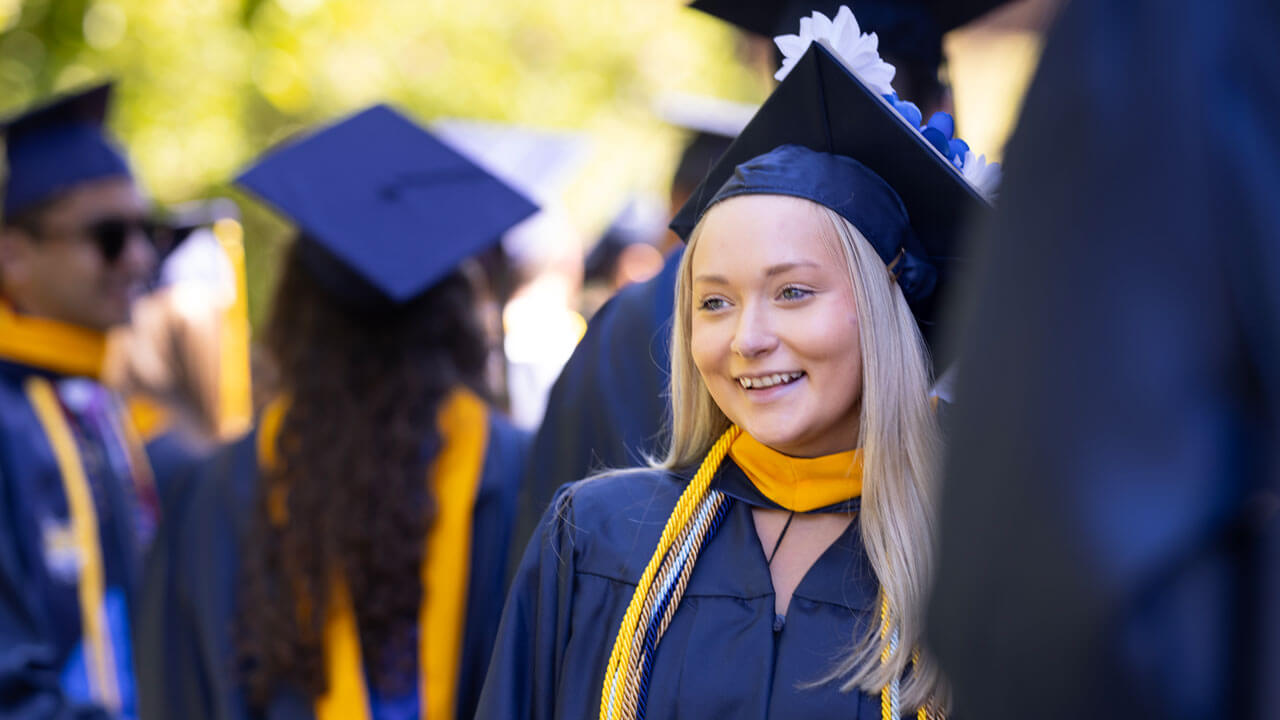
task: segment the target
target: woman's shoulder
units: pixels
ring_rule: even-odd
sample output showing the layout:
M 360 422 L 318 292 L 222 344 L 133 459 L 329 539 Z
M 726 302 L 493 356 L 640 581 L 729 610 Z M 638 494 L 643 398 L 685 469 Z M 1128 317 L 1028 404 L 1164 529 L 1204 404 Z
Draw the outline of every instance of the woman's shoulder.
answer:
M 643 521 L 658 517 L 665 522 L 689 479 L 684 474 L 657 468 L 632 468 L 606 471 L 566 485 L 557 494 L 555 504 L 569 512 L 576 521 L 597 522 L 612 522 L 622 518 L 634 521 Z
M 634 584 L 645 566 L 687 481 L 683 475 L 664 470 L 644 468 L 608 472 L 566 485 L 559 490 L 543 521 L 550 524 L 560 550 L 572 550 L 576 571 Z

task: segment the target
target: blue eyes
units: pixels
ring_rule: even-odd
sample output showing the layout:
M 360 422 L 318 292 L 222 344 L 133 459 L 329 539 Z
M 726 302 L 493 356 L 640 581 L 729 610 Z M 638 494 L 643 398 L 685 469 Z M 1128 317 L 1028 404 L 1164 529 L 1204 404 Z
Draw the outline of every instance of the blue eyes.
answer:
M 787 286 L 779 293 L 779 297 L 784 300 L 792 301 L 804 299 L 812 295 L 812 291 L 794 286 Z
M 796 286 L 786 286 L 778 292 L 777 299 L 784 302 L 796 302 L 807 299 L 813 295 L 815 291 Z M 704 299 L 698 305 L 698 310 L 709 312 L 715 312 L 726 308 L 729 304 L 727 300 L 718 296 L 712 296 Z

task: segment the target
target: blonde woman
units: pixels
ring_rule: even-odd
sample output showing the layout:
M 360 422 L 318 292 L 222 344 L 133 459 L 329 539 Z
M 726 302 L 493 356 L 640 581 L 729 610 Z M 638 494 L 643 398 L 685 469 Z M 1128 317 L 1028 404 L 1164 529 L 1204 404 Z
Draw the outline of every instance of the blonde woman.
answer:
M 922 319 L 946 269 L 944 259 L 961 214 L 983 202 L 936 146 L 823 48 L 808 50 L 672 226 L 690 238 L 677 279 L 671 387 L 674 416 L 669 453 L 651 469 L 613 473 L 566 487 L 546 515 L 517 572 L 480 706 L 478 718 L 790 718 L 936 715 L 947 710 L 946 686 L 930 656 L 920 651 L 921 615 L 932 566 L 938 429 L 929 403 L 930 362 L 914 309 Z

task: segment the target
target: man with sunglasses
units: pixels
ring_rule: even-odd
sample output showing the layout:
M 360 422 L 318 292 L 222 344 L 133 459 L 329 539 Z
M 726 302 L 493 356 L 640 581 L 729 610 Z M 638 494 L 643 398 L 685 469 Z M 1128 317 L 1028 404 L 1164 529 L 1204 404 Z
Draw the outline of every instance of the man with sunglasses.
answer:
M 132 300 L 142 291 L 156 261 L 146 205 L 124 159 L 102 128 L 111 87 L 104 85 L 51 102 L 3 123 L 7 163 L 0 240 L 0 718 L 131 718 L 135 713 L 129 622 L 139 555 L 156 517 L 154 486 L 146 460 L 116 397 L 99 384 L 107 329 L 128 322 Z

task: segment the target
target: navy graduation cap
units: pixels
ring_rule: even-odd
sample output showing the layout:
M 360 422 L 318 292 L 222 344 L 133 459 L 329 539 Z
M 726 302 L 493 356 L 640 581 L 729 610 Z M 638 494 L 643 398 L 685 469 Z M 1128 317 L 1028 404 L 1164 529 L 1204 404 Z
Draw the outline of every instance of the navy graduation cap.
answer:
M 833 16 L 840 5 L 848 5 L 866 27 L 878 33 L 882 40 L 899 52 L 906 52 L 913 48 L 932 50 L 944 33 L 968 23 L 1011 0 L 695 0 L 690 7 L 719 18 L 750 32 L 769 37 L 793 31 L 798 20 L 814 11 Z
M 299 229 L 301 259 L 327 291 L 356 309 L 373 309 L 405 303 L 427 290 L 467 258 L 497 243 L 503 233 L 538 210 L 536 205 L 390 107 L 378 105 L 276 148 L 236 179 L 238 183 L 293 220 Z
M 0 130 L 5 137 L 8 170 L 3 203 L 4 217 L 9 218 L 81 183 L 114 177 L 131 177 L 128 164 L 124 156 L 107 137 L 103 127 L 112 90 L 112 83 L 106 83 L 60 97 L 0 122 Z
M 956 244 L 967 223 L 990 206 L 956 167 L 968 150 L 962 141 L 950 139 L 950 126 L 940 132 L 934 125 L 949 126 L 949 117 L 939 113 L 921 133 L 916 128 L 918 113 L 906 120 L 890 99 L 877 94 L 861 82 L 821 44 L 813 42 L 671 222 L 671 229 L 686 240 L 705 212 L 718 201 L 742 194 L 782 194 L 810 199 L 841 214 L 863 233 L 896 277 L 927 338 L 932 340 L 935 302 L 958 262 Z

